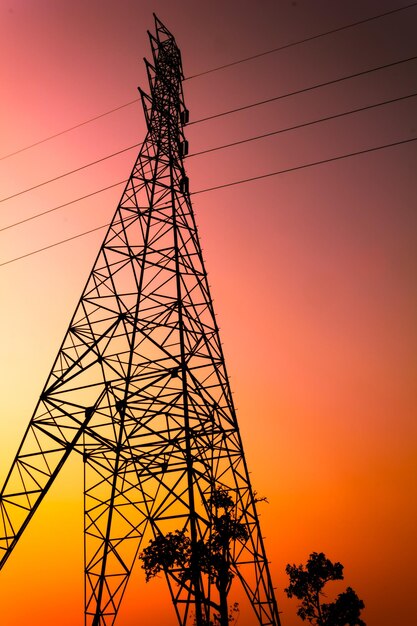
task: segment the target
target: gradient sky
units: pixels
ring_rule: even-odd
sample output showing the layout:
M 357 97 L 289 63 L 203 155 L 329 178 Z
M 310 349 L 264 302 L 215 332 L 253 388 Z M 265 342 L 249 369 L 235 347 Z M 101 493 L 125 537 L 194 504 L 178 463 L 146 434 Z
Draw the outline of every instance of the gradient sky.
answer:
M 304 562 L 312 551 L 322 551 L 345 565 L 345 580 L 366 603 L 363 617 L 369 626 L 407 626 L 417 622 L 415 594 L 416 533 L 416 429 L 417 141 L 407 144 L 195 196 L 193 200 L 253 485 L 270 503 L 260 505 L 261 523 L 284 626 L 297 626 L 296 602 L 284 598 L 285 564 Z M 137 98 L 137 86 L 148 87 L 142 57 L 151 55 L 145 30 L 153 28 L 153 10 L 176 36 L 187 76 L 408 4 L 394 0 L 196 1 L 186 0 L 0 0 L 0 157 Z M 110 221 L 123 185 L 15 228 L 0 231 L 0 394 L 0 480 L 7 471 L 46 378 L 103 237 L 103 230 L 7 265 L 1 263 Z M 192 121 L 237 107 L 416 55 L 417 6 L 351 29 L 190 80 L 183 86 Z M 0 575 L 1 626 L 71 626 L 82 623 L 82 469 L 76 458 L 65 467 Z M 417 97 L 187 160 L 192 191 L 416 137 Z M 417 92 L 417 61 L 412 62 L 204 123 L 188 126 L 190 153 Z M 0 199 L 142 140 L 146 131 L 139 103 L 0 162 Z M 0 228 L 128 177 L 136 155 L 135 150 L 0 204 Z M 137 566 L 117 626 L 174 626 L 174 616 L 161 581 L 146 584 Z M 251 619 L 242 614 L 238 626 L 251 626 Z M 344 587 L 332 587 L 329 597 Z

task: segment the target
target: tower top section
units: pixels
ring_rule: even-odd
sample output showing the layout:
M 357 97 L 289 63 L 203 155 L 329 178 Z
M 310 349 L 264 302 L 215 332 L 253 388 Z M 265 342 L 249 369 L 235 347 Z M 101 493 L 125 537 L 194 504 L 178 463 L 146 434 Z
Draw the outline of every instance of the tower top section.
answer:
M 182 126 L 188 122 L 188 112 L 185 106 L 182 84 L 184 78 L 180 51 L 173 35 L 154 13 L 155 27 L 155 34 L 148 31 L 152 54 L 152 62 L 144 59 L 148 75 L 149 89 L 149 95 L 139 88 L 148 130 L 156 138 L 159 134 L 162 127 L 178 142 L 183 140 L 182 133 Z
M 179 48 L 173 35 L 159 19 L 154 13 L 155 35 L 148 31 L 148 35 L 150 40 L 153 59 L 153 63 L 155 67 L 162 62 L 165 64 L 168 63 L 176 65 L 179 73 L 179 77 L 182 81 L 184 79 L 181 56 Z M 147 60 L 144 61 L 148 64 Z

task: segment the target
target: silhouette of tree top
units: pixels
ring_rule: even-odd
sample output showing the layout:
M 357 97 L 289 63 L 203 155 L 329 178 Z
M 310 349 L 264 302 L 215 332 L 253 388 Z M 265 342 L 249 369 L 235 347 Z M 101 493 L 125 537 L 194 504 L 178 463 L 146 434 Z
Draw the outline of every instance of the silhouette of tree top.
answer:
M 191 552 L 191 543 L 189 538 L 185 535 L 184 531 L 177 530 L 164 535 L 160 535 L 154 538 L 140 556 L 143 562 L 142 567 L 145 571 L 147 582 L 161 571 L 166 571 L 175 568 L 184 571 L 188 571 Z
M 201 573 L 204 573 L 217 589 L 219 597 L 219 602 L 215 602 L 212 597 L 206 600 L 207 604 L 219 612 L 214 615 L 214 620 L 203 621 L 209 626 L 228 626 L 234 619 L 234 613 L 238 613 L 238 603 L 228 606 L 228 595 L 234 574 L 231 570 L 231 547 L 235 541 L 245 541 L 249 535 L 247 527 L 236 517 L 235 504 L 228 490 L 222 487 L 216 487 L 208 500 L 213 510 L 211 522 L 211 531 L 206 541 L 200 540 L 193 546 L 190 538 L 186 535 L 185 530 L 176 530 L 165 535 L 160 534 L 154 538 L 138 557 L 143 561 L 142 567 L 145 571 L 147 582 L 160 572 L 169 573 L 176 582 L 186 587 L 190 595 L 195 595 L 195 590 L 187 582 L 192 580 L 192 568 L 196 565 Z
M 330 581 L 343 580 L 343 566 L 340 562 L 333 563 L 322 553 L 313 552 L 309 557 L 305 567 L 301 565 L 287 565 L 286 572 L 290 579 L 290 585 L 284 590 L 290 599 L 294 596 L 301 601 L 296 614 L 304 621 L 308 621 L 313 626 L 366 626 L 365 622 L 360 619 L 360 613 L 364 606 L 363 601 L 359 599 L 355 591 L 350 586 L 338 596 L 334 602 L 328 603 L 321 603 L 324 586 Z

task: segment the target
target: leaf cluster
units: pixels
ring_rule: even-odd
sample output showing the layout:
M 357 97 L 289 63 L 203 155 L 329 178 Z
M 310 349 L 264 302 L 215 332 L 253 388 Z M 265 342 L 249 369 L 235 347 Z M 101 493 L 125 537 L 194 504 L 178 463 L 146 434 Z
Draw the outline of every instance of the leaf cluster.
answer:
M 335 580 L 343 580 L 343 566 L 340 562 L 333 563 L 325 557 L 324 553 L 313 552 L 308 559 L 305 569 L 302 564 L 297 566 L 288 564 L 286 568 L 286 572 L 290 578 L 290 584 L 285 590 L 289 598 L 294 596 L 299 599 L 307 598 L 321 592 L 324 586 L 328 581 Z
M 360 613 L 364 606 L 363 601 L 359 599 L 356 593 L 351 587 L 347 587 L 346 591 L 338 595 L 335 601 L 332 603 L 322 605 L 322 610 L 325 626 L 332 626 L 346 625 L 350 626 L 366 626 L 365 622 L 360 617 Z
M 209 501 L 215 510 L 212 522 L 212 531 L 207 541 L 199 540 L 194 547 L 194 554 L 192 554 L 192 547 L 190 538 L 186 535 L 184 530 L 179 530 L 155 537 L 138 557 L 143 561 L 142 567 L 145 571 L 147 582 L 161 571 L 167 571 L 176 568 L 183 571 L 182 579 L 188 575 L 192 564 L 191 561 L 193 556 L 193 563 L 198 566 L 201 571 L 209 575 L 212 581 L 217 583 L 225 578 L 230 582 L 232 575 L 230 571 L 229 550 L 232 541 L 247 539 L 249 534 L 245 525 L 237 520 L 233 513 L 233 500 L 226 489 L 220 487 L 215 489 Z
M 185 535 L 184 531 L 176 530 L 176 531 L 155 537 L 138 557 L 143 561 L 142 568 L 145 570 L 147 582 L 162 570 L 166 571 L 175 567 L 181 568 L 188 567 L 191 554 L 191 543 L 189 538 Z
M 226 584 L 231 582 L 233 575 L 230 570 L 229 554 L 230 542 L 238 540 L 245 540 L 248 536 L 248 532 L 246 526 L 232 517 L 228 511 L 222 515 L 214 519 L 212 535 L 206 543 L 201 542 L 200 549 L 200 563 L 201 570 L 210 576 L 210 579 L 218 584 Z
M 233 500 L 229 492 L 226 488 L 220 487 L 216 487 L 208 501 L 216 510 L 222 507 L 226 511 L 234 506 Z
M 359 614 L 364 607 L 363 601 L 359 599 L 355 591 L 350 586 L 331 603 L 321 603 L 321 597 L 323 593 L 323 589 L 328 581 L 343 580 L 343 566 L 340 562 L 333 563 L 322 553 L 312 552 L 305 566 L 287 564 L 286 571 L 290 579 L 290 585 L 284 590 L 289 598 L 295 597 L 301 601 L 297 614 L 303 621 L 307 620 L 314 626 L 366 626 Z

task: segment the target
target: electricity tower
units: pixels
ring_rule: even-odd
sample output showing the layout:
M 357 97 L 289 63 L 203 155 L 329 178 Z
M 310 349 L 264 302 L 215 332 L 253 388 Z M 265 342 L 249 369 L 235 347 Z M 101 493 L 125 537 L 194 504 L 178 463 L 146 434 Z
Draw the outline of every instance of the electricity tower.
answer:
M 164 568 L 179 625 L 209 625 L 218 609 L 219 578 L 203 562 L 200 551 L 210 543 L 222 520 L 228 524 L 221 552 L 221 567 L 227 579 L 222 588 L 227 592 L 232 581 L 240 581 L 252 605 L 256 624 L 279 626 L 279 618 L 256 510 L 256 498 L 251 488 L 193 212 L 184 162 L 189 148 L 183 132 L 189 116 L 183 100 L 181 56 L 173 36 L 155 16 L 155 35 L 149 33 L 153 62 L 146 62 L 150 94 L 141 93 L 148 132 L 61 346 L 0 495 L 0 559 L 3 566 L 71 452 L 81 453 L 84 462 L 85 544 L 85 626 L 109 626 L 114 624 L 129 576 L 140 552 L 152 541 L 178 531 L 188 539 L 189 557 L 187 564 Z M 227 515 L 220 515 L 219 495 L 227 500 Z M 244 531 L 234 535 L 229 529 L 238 527 Z

